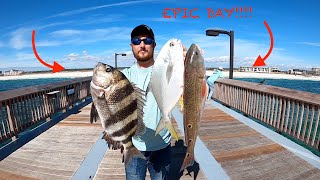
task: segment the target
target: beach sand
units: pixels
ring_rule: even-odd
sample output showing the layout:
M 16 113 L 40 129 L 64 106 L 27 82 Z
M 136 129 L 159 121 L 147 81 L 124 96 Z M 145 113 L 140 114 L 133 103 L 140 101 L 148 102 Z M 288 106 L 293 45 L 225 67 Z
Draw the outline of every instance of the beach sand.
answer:
M 314 76 L 298 75 L 279 73 L 267 73 L 249 72 L 233 72 L 233 78 L 251 78 L 270 79 L 283 79 L 302 80 L 309 80 L 320 81 L 320 76 Z M 229 76 L 229 71 L 223 71 L 223 77 L 228 78 Z M 210 76 L 212 74 L 212 70 L 207 70 L 206 75 Z
M 13 76 L 0 76 L 0 80 L 6 80 L 25 79 L 29 79 L 50 78 L 70 78 L 87 77 L 92 76 L 92 70 L 88 70 L 86 71 L 64 71 L 56 73 L 50 73 L 52 72 L 44 73 L 40 73 L 28 74 Z M 271 79 L 286 79 L 305 80 L 309 80 L 320 81 L 320 76 L 314 76 L 296 75 L 277 73 L 266 73 L 246 72 L 234 72 L 233 74 L 234 78 L 250 78 Z M 223 77 L 228 78 L 229 76 L 229 72 L 227 71 L 223 71 Z M 212 74 L 212 70 L 207 70 L 206 75 L 210 76 Z
M 65 71 L 54 73 L 49 72 L 37 73 L 26 74 L 22 75 L 10 76 L 0 76 L 0 80 L 8 80 L 25 79 L 31 79 L 48 78 L 72 78 L 85 77 L 92 76 L 93 72 L 92 70 L 88 71 Z

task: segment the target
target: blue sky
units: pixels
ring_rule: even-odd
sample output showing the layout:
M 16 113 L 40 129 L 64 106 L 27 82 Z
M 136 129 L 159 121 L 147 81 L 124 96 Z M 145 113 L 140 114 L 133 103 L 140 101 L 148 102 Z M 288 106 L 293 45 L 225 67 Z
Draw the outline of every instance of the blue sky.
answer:
M 270 38 L 267 30 L 263 22 L 267 21 L 272 31 L 274 38 L 274 47 L 272 53 L 266 61 L 267 66 L 273 66 L 282 69 L 296 68 L 307 69 L 314 67 L 320 67 L 320 33 L 319 12 L 320 2 L 316 0 L 303 1 L 299 0 L 262 1 L 252 0 L 240 0 L 236 1 L 224 0 L 164 0 L 154 1 L 142 0 L 138 1 L 84 0 L 57 0 L 53 1 L 35 0 L 2 0 L 0 8 L 0 68 L 18 67 L 43 67 L 34 56 L 31 44 L 32 29 L 36 31 L 36 44 L 39 55 L 47 62 L 52 64 L 54 60 L 66 68 L 92 68 L 98 60 L 114 66 L 114 53 L 128 53 L 126 57 L 118 56 L 118 66 L 131 66 L 134 61 L 130 46 L 130 32 L 136 26 L 143 23 L 149 25 L 154 31 L 157 44 L 156 55 L 167 40 L 171 38 L 179 38 L 187 48 L 193 43 L 197 44 L 203 49 L 207 67 L 229 67 L 229 38 L 226 34 L 215 37 L 209 37 L 205 35 L 205 30 L 215 28 L 235 31 L 234 67 L 245 66 L 252 66 L 258 55 L 265 56 L 270 48 Z M 188 18 L 182 18 L 183 10 L 174 19 L 172 10 L 167 13 L 172 18 L 164 18 L 163 14 L 164 8 L 187 8 Z M 221 8 L 223 16 L 208 17 L 208 8 L 216 12 Z M 235 12 L 235 7 L 251 8 L 253 12 Z M 190 18 L 189 11 L 196 8 L 192 14 L 200 18 Z M 224 9 L 233 9 L 233 12 L 228 19 L 228 14 Z M 240 15 L 252 17 L 250 18 L 239 18 Z

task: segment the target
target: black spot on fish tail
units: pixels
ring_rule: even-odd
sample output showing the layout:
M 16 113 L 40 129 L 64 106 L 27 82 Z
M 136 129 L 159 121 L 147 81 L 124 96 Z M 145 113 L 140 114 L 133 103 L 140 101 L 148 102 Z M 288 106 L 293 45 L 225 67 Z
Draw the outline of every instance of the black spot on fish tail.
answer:
M 108 126 L 112 125 L 125 119 L 134 112 L 137 108 L 137 100 L 132 101 L 129 105 L 128 105 L 114 114 L 109 117 L 110 118 L 105 121 L 105 127 L 108 128 Z
M 134 91 L 134 90 L 131 84 L 129 83 L 125 85 L 125 86 L 118 89 L 109 95 L 109 97 L 108 101 L 111 102 L 120 102 L 124 99 L 129 96 L 131 96 Z
M 124 127 L 117 131 L 111 134 L 112 137 L 118 137 L 123 135 L 128 134 L 129 136 L 134 134 L 134 131 L 133 133 L 129 135 L 128 133 L 135 127 L 137 126 L 137 119 L 135 119 L 133 120 L 124 126 Z

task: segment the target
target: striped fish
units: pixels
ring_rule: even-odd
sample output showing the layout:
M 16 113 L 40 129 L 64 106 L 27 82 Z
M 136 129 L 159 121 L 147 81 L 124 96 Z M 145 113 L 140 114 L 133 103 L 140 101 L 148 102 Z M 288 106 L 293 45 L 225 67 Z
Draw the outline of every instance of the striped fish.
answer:
M 124 160 L 126 166 L 133 156 L 136 156 L 145 159 L 144 155 L 132 144 L 132 137 L 136 135 L 142 135 L 145 131 L 145 127 L 143 123 L 141 110 L 139 112 L 139 104 L 143 103 L 143 98 L 141 98 L 141 92 L 131 84 L 122 72 L 108 65 L 102 63 L 98 63 L 93 70 L 93 75 L 90 87 L 93 103 L 92 109 L 95 108 L 98 116 L 104 129 L 104 138 L 107 140 L 108 144 L 115 144 L 119 145 L 119 143 L 123 146 Z M 91 112 L 91 116 L 96 116 L 94 109 Z M 91 122 L 96 118 L 91 117 Z
M 185 141 L 187 145 L 186 155 L 183 163 L 181 167 L 180 171 L 193 164 L 194 160 L 194 149 L 197 136 L 198 132 L 198 124 L 200 120 L 201 116 L 208 93 L 208 86 L 207 86 L 205 73 L 206 71 L 203 58 L 201 49 L 195 44 L 192 44 L 187 52 L 185 63 L 184 82 L 184 88 L 183 101 L 184 105 L 183 115 L 184 123 Z

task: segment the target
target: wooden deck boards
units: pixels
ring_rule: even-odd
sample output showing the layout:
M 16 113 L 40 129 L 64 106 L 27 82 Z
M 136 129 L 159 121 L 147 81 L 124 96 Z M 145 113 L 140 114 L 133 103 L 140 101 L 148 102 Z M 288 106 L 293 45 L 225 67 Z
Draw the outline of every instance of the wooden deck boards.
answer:
M 286 149 L 270 140 L 264 136 L 225 113 L 219 109 L 207 104 L 205 108 L 204 114 L 200 124 L 199 138 L 203 141 L 214 157 L 221 165 L 231 179 L 320 179 L 320 170 L 316 168 Z
M 204 143 L 231 179 L 320 179 L 320 171 L 305 161 L 279 145 L 215 107 L 208 103 L 205 108 L 204 114 L 200 124 L 199 137 Z M 37 137 L 0 162 L 0 179 L 20 180 L 23 179 L 29 180 L 38 179 L 71 179 L 74 173 L 79 167 L 89 151 L 101 133 L 102 129 L 100 122 L 89 124 L 89 117 L 91 104 L 89 104 L 77 113 L 70 116 Z M 183 142 L 184 138 L 175 121 L 174 126 L 178 131 L 179 141 L 172 141 L 172 170 L 170 173 L 172 179 L 207 179 L 201 170 L 201 166 L 197 163 L 192 167 L 182 173 L 178 173 L 184 157 L 186 148 Z M 121 161 L 122 156 L 119 151 L 108 150 L 99 166 L 94 179 L 98 180 L 103 179 L 125 179 L 124 165 Z M 191 171 L 191 176 L 187 175 L 187 171 Z M 146 179 L 150 179 L 149 174 Z
M 73 114 L 37 137 L 22 147 L 0 162 L 0 177 L 5 177 L 9 174 L 13 174 L 17 175 L 9 178 L 10 180 L 31 178 L 39 179 L 55 179 L 53 180 L 71 179 L 74 173 L 79 167 L 82 162 L 102 131 L 102 126 L 91 125 L 89 122 L 89 111 L 91 106 L 85 106 L 78 114 Z M 77 124 L 73 122 L 77 120 Z
M 181 166 L 185 155 L 186 148 L 183 143 L 184 137 L 181 132 L 176 123 L 174 122 L 175 129 L 176 129 L 180 140 L 176 142 L 173 138 L 171 141 L 172 150 L 171 157 L 171 171 L 168 173 L 171 179 L 191 180 L 195 179 L 200 180 L 206 179 L 203 173 L 199 168 L 199 166 L 196 162 L 194 166 L 189 168 L 183 172 L 179 172 Z M 117 180 L 117 179 L 121 180 L 125 179 L 125 172 L 124 165 L 122 162 L 122 156 L 119 150 L 108 150 L 105 155 L 101 163 L 98 168 L 96 176 L 95 175 L 94 180 L 98 180 L 107 179 L 111 177 Z M 150 176 L 147 170 L 147 175 L 146 180 L 150 179 Z M 190 170 L 190 174 L 186 175 Z

